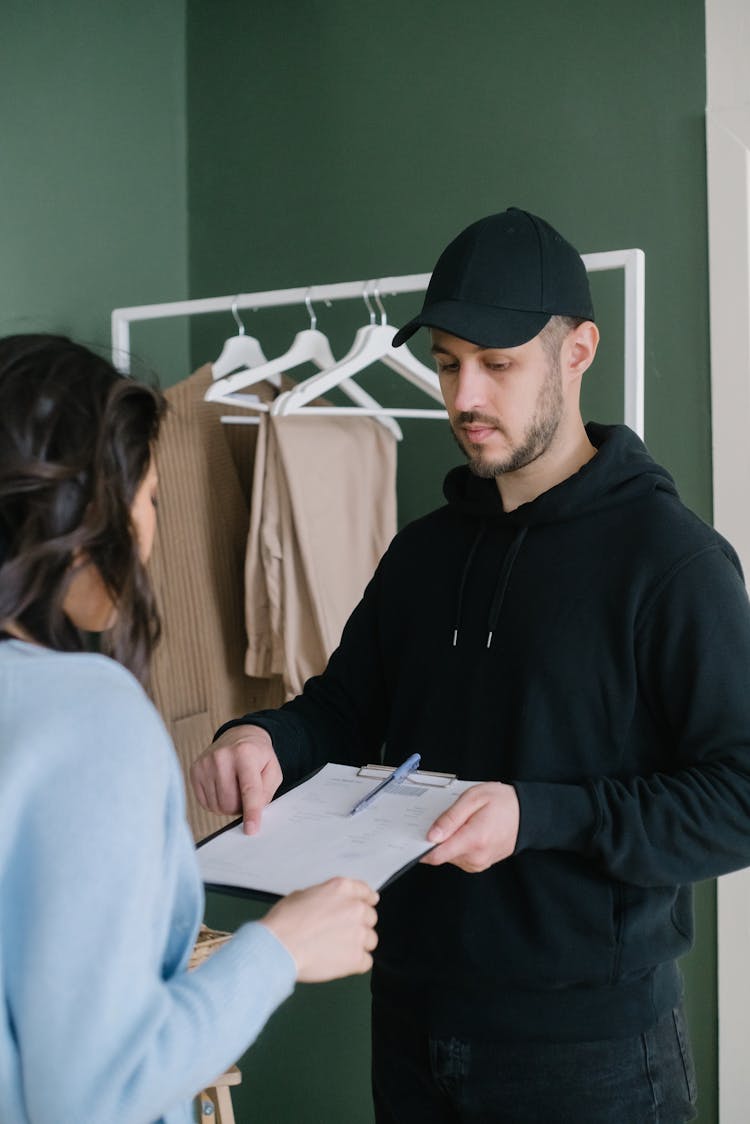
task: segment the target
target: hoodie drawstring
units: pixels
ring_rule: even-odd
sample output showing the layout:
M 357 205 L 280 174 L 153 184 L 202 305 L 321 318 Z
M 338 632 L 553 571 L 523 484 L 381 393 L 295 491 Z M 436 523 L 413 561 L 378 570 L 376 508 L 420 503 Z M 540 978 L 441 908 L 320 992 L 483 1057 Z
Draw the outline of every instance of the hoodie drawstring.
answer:
M 527 533 L 528 527 L 524 526 L 519 529 L 506 554 L 500 573 L 493 598 L 488 621 L 488 634 L 486 647 L 489 649 L 491 645 L 494 631 L 500 614 L 511 572 L 516 558 Z
M 526 536 L 528 527 L 520 527 L 508 549 L 498 578 L 490 609 L 488 620 L 488 633 L 486 647 L 490 648 L 497 623 L 502 607 L 511 572 L 516 558 Z M 456 647 L 460 625 L 464 591 L 470 568 L 477 550 L 486 530 L 487 522 L 483 521 L 470 549 L 463 569 L 458 592 L 456 622 L 453 634 L 453 646 Z
M 459 586 L 457 603 L 456 618 L 456 624 L 453 634 L 453 648 L 457 645 L 458 634 L 460 624 L 464 590 L 471 565 L 479 545 L 485 533 L 487 524 L 486 521 L 482 521 L 478 532 L 472 544 L 465 562 Z

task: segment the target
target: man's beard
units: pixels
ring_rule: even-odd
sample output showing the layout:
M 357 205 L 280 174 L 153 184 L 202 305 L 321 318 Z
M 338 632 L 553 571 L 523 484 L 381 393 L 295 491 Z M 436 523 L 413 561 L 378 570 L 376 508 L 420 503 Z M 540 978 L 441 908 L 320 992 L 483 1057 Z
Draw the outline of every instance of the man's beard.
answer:
M 476 452 L 465 444 L 466 438 L 459 438 L 456 428 L 471 423 L 484 424 L 504 432 L 495 417 L 475 412 L 462 412 L 455 418 L 451 428 L 454 438 L 467 458 L 470 470 L 479 477 L 488 479 L 511 473 L 530 464 L 541 456 L 549 447 L 560 423 L 563 406 L 559 358 L 555 357 L 550 362 L 546 376 L 538 395 L 535 414 L 528 426 L 521 443 L 511 450 L 504 460 L 492 461 L 483 460 L 481 451 Z

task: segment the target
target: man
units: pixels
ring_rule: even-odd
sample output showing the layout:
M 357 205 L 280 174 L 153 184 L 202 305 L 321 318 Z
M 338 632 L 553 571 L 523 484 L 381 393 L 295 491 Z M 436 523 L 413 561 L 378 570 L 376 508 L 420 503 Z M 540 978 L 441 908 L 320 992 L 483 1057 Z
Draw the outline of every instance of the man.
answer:
M 425 767 L 478 781 L 433 826 L 428 837 L 437 847 L 382 895 L 373 991 L 373 1087 L 378 1124 L 494 1121 L 593 1124 L 685 1121 L 694 1117 L 695 1088 L 676 961 L 692 944 L 692 883 L 750 864 L 750 612 L 737 557 L 729 544 L 682 505 L 671 478 L 626 426 L 583 425 L 579 404 L 581 377 L 595 357 L 598 339 L 585 269 L 578 253 L 543 220 L 515 208 L 470 225 L 445 249 L 435 268 L 421 313 L 395 336 L 399 345 L 421 326 L 429 329 L 451 427 L 469 465 L 452 470 L 444 481 L 447 505 L 404 528 L 387 551 L 325 672 L 286 706 L 230 722 L 193 770 L 196 792 L 209 809 L 244 812 L 247 831 L 259 830 L 262 810 L 282 780 L 295 780 L 326 760 L 362 763 L 379 755 L 395 765 L 417 749 Z

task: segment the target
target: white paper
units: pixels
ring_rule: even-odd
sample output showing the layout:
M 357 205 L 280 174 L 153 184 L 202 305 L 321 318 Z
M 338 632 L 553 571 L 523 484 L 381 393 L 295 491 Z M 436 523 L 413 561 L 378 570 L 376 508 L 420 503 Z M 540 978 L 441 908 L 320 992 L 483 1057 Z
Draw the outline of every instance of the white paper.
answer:
M 371 777 L 358 775 L 357 767 L 328 764 L 310 779 L 271 803 L 264 811 L 260 833 L 251 837 L 243 834 L 241 824 L 227 830 L 198 848 L 197 855 L 201 875 L 205 883 L 283 895 L 339 875 L 360 879 L 377 889 L 432 847 L 425 835 L 434 820 L 475 782 L 455 780 L 439 787 L 417 783 L 418 773 L 408 782 L 387 786 L 369 808 L 350 816 L 351 808 L 379 782 Z

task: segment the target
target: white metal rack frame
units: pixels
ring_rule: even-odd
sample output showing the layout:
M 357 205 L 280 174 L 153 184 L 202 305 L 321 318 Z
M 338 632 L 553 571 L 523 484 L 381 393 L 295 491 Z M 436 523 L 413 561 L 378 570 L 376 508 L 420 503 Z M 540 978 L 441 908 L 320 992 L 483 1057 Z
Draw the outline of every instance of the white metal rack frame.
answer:
M 362 299 L 376 290 L 383 296 L 425 291 L 431 274 L 423 273 L 358 281 L 316 285 L 219 297 L 188 300 L 115 309 L 111 315 L 111 330 L 113 363 L 121 371 L 128 372 L 130 364 L 130 325 L 135 322 L 245 309 L 253 310 L 299 304 L 337 301 L 344 299 Z M 639 248 L 581 255 L 588 272 L 624 269 L 624 422 L 640 436 L 644 436 L 645 332 L 645 256 Z

